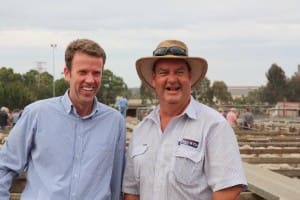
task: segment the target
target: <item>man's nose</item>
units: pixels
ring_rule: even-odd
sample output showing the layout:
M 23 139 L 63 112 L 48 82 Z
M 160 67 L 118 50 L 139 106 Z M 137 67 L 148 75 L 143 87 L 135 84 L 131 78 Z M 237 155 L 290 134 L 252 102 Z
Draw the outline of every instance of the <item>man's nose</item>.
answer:
M 168 76 L 168 80 L 169 82 L 173 82 L 177 81 L 178 76 L 177 78 L 176 74 L 172 73 L 171 72 Z
M 87 74 L 86 78 L 86 82 L 94 82 L 94 76 L 90 73 L 88 74 Z

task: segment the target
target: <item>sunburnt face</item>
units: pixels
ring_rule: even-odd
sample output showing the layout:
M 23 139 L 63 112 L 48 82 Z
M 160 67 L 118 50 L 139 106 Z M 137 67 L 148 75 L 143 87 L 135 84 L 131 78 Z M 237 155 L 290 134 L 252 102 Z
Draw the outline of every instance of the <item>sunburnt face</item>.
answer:
M 155 71 L 152 78 L 152 84 L 158 96 L 161 105 L 172 104 L 176 104 L 179 106 L 184 106 L 188 104 L 190 98 L 191 88 L 191 83 L 192 75 L 189 70 L 187 64 L 184 60 L 178 59 L 160 59 L 156 64 Z
M 101 85 L 102 74 L 103 68 L 103 59 L 85 54 L 86 53 L 75 53 L 72 63 L 71 71 L 65 66 L 64 72 L 66 80 L 70 83 L 70 90 L 69 95 L 72 102 L 75 107 L 89 106 L 93 106 L 93 101 Z

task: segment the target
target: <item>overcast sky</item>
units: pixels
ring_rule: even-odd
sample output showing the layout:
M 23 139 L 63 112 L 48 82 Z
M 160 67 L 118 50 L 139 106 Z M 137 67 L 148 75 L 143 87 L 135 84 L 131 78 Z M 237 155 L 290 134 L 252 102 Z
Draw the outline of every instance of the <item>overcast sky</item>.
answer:
M 61 78 L 64 65 L 64 51 L 69 42 L 78 38 L 88 38 L 97 41 L 105 50 L 108 56 L 105 68 L 122 77 L 129 87 L 138 87 L 140 83 L 135 68 L 135 61 L 140 57 L 149 56 L 160 41 L 167 39 L 178 39 L 183 41 L 189 46 L 189 55 L 204 57 L 208 62 L 208 69 L 207 78 L 213 81 L 222 80 L 229 86 L 258 86 L 265 85 L 267 81 L 265 74 L 273 63 L 277 63 L 285 72 L 288 77 L 294 74 L 300 61 L 300 0 L 228 0 L 224 1 L 208 0 L 164 0 L 153 0 L 149 1 L 135 0 L 120 1 L 112 0 L 79 0 L 28 0 L 24 1 L 10 0 L 1 2 L 0 11 L 0 66 L 13 68 L 15 73 L 24 73 L 32 69 L 37 69 L 37 62 L 45 62 L 41 66 L 50 73 L 53 74 L 53 50 L 50 45 L 54 43 L 58 46 L 54 49 L 55 67 L 55 78 Z

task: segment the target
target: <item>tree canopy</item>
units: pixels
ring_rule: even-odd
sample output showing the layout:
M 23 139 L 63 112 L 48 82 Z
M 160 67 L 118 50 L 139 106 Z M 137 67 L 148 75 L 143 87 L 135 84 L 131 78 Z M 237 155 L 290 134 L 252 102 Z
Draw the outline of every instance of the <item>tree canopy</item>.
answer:
M 147 105 L 148 101 L 147 101 L 148 99 L 151 103 L 151 105 L 156 97 L 155 92 L 144 84 L 142 83 L 141 82 L 140 91 L 140 96 L 142 101 L 142 105 Z
M 284 72 L 281 67 L 274 63 L 275 64 L 272 64 L 266 75 L 268 82 L 263 91 L 262 90 L 262 95 L 261 97 L 263 102 L 267 102 L 271 104 L 274 104 L 280 101 L 286 100 L 287 94 L 287 79 Z
M 107 69 L 103 72 L 102 82 L 100 90 L 97 95 L 98 99 L 103 103 L 107 104 L 108 105 L 114 105 L 115 103 L 116 97 L 119 96 L 127 97 L 128 98 L 130 94 L 126 83 L 122 80 L 124 79 L 120 77 L 113 74 L 114 73 Z
M 231 95 L 225 82 L 221 81 L 215 81 L 213 84 L 212 89 L 214 98 L 215 98 L 217 103 L 222 104 L 226 103 L 225 104 L 229 103 L 232 99 Z
M 37 100 L 42 99 L 48 98 L 53 96 L 53 76 L 47 72 L 39 72 L 33 69 L 29 71 L 24 74 L 14 73 L 13 69 L 4 67 L 0 68 L 0 106 L 5 106 L 11 109 L 22 108 L 31 103 Z M 121 95 L 127 97 L 129 96 L 129 93 L 127 85 L 124 82 L 122 78 L 115 75 L 109 70 L 104 70 L 102 79 L 102 83 L 101 88 L 97 95 L 98 99 L 104 103 L 109 104 L 114 104 L 116 97 Z M 55 95 L 58 96 L 63 95 L 69 87 L 68 82 L 64 78 L 60 78 L 62 79 L 55 80 Z
M 211 82 L 207 77 L 191 91 L 194 98 L 203 103 L 211 105 L 216 104 L 226 104 L 230 103 L 249 104 L 267 103 L 272 105 L 280 101 L 300 101 L 300 74 L 296 73 L 290 78 L 286 77 L 284 70 L 274 62 L 266 73 L 267 84 L 251 92 L 246 96 L 241 97 L 233 100 L 224 81 L 214 81 L 211 87 Z M 10 68 L 2 67 L 0 70 L 0 106 L 5 106 L 11 109 L 18 108 L 22 108 L 28 104 L 37 100 L 52 97 L 53 95 L 53 76 L 47 72 L 40 72 L 33 69 L 23 74 L 16 73 Z M 131 93 L 122 77 L 117 76 L 111 71 L 106 68 L 103 72 L 102 82 L 100 90 L 97 95 L 98 99 L 102 102 L 109 105 L 114 105 L 117 97 L 122 96 L 130 99 Z M 147 105 L 147 102 L 153 103 L 156 98 L 155 94 L 152 90 L 141 84 L 139 95 L 142 100 L 142 105 Z M 63 78 L 55 80 L 55 95 L 58 96 L 63 95 L 69 86 L 68 82 Z
M 208 104 L 212 104 L 213 102 L 213 91 L 211 87 L 210 86 L 210 81 L 209 79 L 205 77 L 203 81 L 199 84 L 195 86 L 195 87 L 192 91 L 192 96 L 196 99 L 203 103 Z
M 300 101 L 300 74 L 296 73 L 290 78 L 286 77 L 284 70 L 279 66 L 275 63 L 273 63 L 265 74 L 267 79 L 267 84 L 249 93 L 248 96 L 244 97 L 244 103 L 249 104 L 267 103 L 268 104 L 273 105 L 281 101 Z

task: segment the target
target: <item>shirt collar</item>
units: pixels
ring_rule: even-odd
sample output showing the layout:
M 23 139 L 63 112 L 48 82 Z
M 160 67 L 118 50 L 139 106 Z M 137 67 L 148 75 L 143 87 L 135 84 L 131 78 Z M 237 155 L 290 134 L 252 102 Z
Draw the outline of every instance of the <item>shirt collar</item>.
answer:
M 196 104 L 195 106 L 196 102 L 195 100 L 191 95 L 190 101 L 187 107 L 183 113 L 181 114 L 183 115 L 185 114 L 186 115 L 190 118 L 193 119 L 197 119 L 198 117 L 196 106 Z
M 74 107 L 68 94 L 69 92 L 69 91 L 68 89 L 62 97 L 62 102 L 66 112 L 69 114 L 74 113 L 76 115 L 78 115 L 76 111 L 76 108 Z M 96 114 L 98 111 L 99 113 L 99 106 L 98 108 L 97 103 L 98 101 L 96 97 L 94 97 L 93 109 L 91 113 L 92 114 L 90 114 L 86 116 L 82 117 L 84 119 L 89 118 Z

